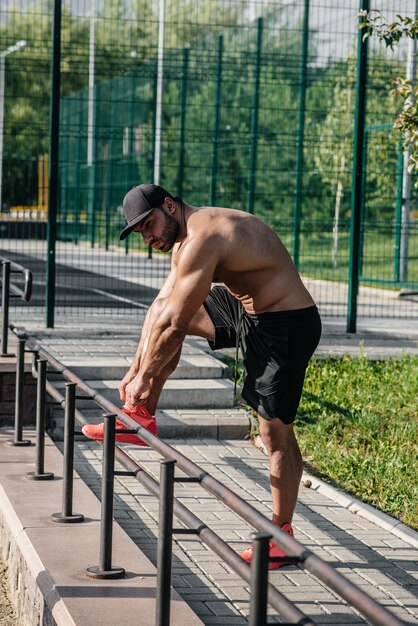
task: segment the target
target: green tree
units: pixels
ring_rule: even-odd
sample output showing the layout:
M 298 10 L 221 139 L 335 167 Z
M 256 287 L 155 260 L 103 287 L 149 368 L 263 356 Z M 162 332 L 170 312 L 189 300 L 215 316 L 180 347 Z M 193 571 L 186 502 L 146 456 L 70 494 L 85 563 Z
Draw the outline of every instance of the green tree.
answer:
M 3 168 L 3 199 L 7 205 L 37 203 L 37 177 L 33 170 L 39 157 L 48 151 L 49 141 L 50 74 L 52 46 L 51 39 L 53 8 L 53 0 L 38 0 L 22 9 L 10 6 L 0 27 L 0 37 L 6 47 L 23 38 L 29 42 L 22 51 L 7 58 Z M 104 0 L 102 7 L 97 12 L 94 23 L 95 49 L 95 84 L 100 83 L 121 75 L 157 56 L 158 28 L 158 16 L 149 0 L 133 0 L 129 8 L 123 0 Z M 167 20 L 171 14 L 172 24 L 166 34 L 168 47 L 194 43 L 227 26 L 236 24 L 249 2 L 209 2 L 204 4 L 185 0 L 170 0 L 167 4 Z M 61 38 L 61 95 L 63 99 L 88 87 L 89 74 L 90 34 L 92 15 L 75 15 L 63 4 Z M 217 19 L 209 20 L 212 10 Z M 123 101 L 123 93 L 119 99 Z

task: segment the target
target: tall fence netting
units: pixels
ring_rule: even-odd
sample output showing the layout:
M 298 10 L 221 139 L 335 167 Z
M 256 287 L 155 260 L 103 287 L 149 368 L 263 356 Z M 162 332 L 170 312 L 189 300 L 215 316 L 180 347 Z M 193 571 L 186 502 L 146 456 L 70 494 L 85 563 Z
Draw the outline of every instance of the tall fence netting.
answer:
M 127 4 L 108 0 L 95 4 L 82 0 L 63 5 L 62 25 L 58 235 L 57 248 L 57 312 L 92 310 L 129 312 L 150 304 L 169 269 L 169 258 L 148 251 L 135 235 L 120 243 L 118 238 L 125 221 L 121 206 L 124 195 L 135 184 L 154 181 L 158 157 L 159 183 L 191 204 L 224 206 L 252 212 L 271 225 L 287 246 L 324 315 L 345 315 L 347 310 L 354 128 L 356 111 L 357 0 L 207 1 L 167 0 L 165 4 L 163 47 L 159 34 L 162 2 L 139 0 Z M 44 302 L 48 190 L 49 112 L 52 7 L 22 1 L 18 7 L 1 9 L 0 26 L 5 49 L 20 40 L 27 41 L 21 49 L 6 56 L 1 207 L 1 254 L 37 268 L 35 303 L 41 312 Z M 418 265 L 418 213 L 413 192 L 409 223 L 402 222 L 403 148 L 393 125 L 401 104 L 390 93 L 392 76 L 405 75 L 408 58 L 407 41 L 391 52 L 372 38 L 369 45 L 361 236 L 359 315 L 401 318 L 417 315 Z M 389 21 L 398 13 L 411 14 L 412 2 L 399 0 L 395 10 L 390 0 L 372 3 Z M 163 77 L 160 121 L 157 116 L 159 70 Z M 158 145 L 157 125 L 161 124 L 161 141 Z

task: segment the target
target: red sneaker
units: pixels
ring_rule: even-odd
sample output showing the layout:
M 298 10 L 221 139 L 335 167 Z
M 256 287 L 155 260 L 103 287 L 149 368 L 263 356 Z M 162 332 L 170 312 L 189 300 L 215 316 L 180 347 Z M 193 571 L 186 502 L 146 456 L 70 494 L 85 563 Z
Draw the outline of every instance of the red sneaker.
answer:
M 269 545 L 269 557 L 284 557 L 287 555 L 278 547 L 274 543 L 270 542 Z M 239 555 L 243 558 L 246 563 L 251 564 L 253 553 L 253 545 L 251 545 Z M 284 561 L 282 562 L 270 562 L 268 568 L 270 570 L 276 569 L 284 566 L 294 564 L 290 561 L 288 562 Z M 293 537 L 294 535 L 292 525 L 285 523 L 281 529 L 286 532 Z
M 123 412 L 149 431 L 153 434 L 158 435 L 156 420 L 144 406 L 138 406 L 130 407 L 124 406 L 122 408 Z M 128 427 L 116 418 L 115 423 L 116 434 L 115 439 L 117 442 L 130 443 L 142 446 L 148 446 L 148 444 L 141 439 L 135 434 L 126 434 L 128 433 L 117 434 L 117 430 L 126 430 Z M 82 433 L 87 437 L 94 440 L 103 440 L 104 436 L 104 422 L 97 425 L 90 424 L 82 427 Z

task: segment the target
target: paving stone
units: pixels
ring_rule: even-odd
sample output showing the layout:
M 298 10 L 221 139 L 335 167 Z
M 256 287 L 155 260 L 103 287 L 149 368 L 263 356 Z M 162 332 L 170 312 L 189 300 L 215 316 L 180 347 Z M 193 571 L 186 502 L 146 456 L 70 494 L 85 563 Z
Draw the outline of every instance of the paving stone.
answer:
M 410 623 L 417 604 L 414 594 L 417 584 L 415 563 L 418 553 L 409 543 L 376 524 L 373 519 L 361 517 L 346 508 L 346 503 L 353 501 L 342 493 L 332 500 L 333 490 L 321 491 L 301 487 L 294 523 L 297 539 L 333 565 L 350 580 L 379 602 L 393 609 L 405 623 Z M 250 594 L 248 584 L 231 571 L 215 554 L 207 550 L 196 537 L 177 536 L 173 545 L 173 584 L 202 614 L 202 619 L 206 625 L 247 624 Z M 225 441 L 203 438 L 187 439 L 183 435 L 170 444 L 269 518 L 271 514 L 268 459 L 260 450 L 246 441 L 231 439 Z M 313 617 L 319 625 L 347 625 L 366 624 L 365 620 L 338 598 L 310 573 L 293 566 L 270 572 L 269 580 L 305 613 Z M 136 479 L 117 477 L 115 517 L 151 559 L 155 561 L 159 503 Z M 176 497 L 221 537 L 238 553 L 247 545 L 253 528 L 198 485 L 177 482 L 175 489 Z M 84 442 L 77 450 L 77 460 L 86 479 L 100 496 L 101 470 L 101 446 Z M 165 411 L 167 419 L 198 420 L 208 414 L 220 424 L 224 415 L 240 418 L 241 414 L 235 409 L 214 408 L 209 413 L 191 408 Z M 160 455 L 152 450 L 127 445 L 123 448 L 159 482 Z M 270 620 L 279 620 L 276 611 L 269 610 Z M 103 345 L 101 357 L 113 350 L 109 343 L 108 349 Z M 191 353 L 200 346 L 198 342 L 190 347 Z M 85 343 L 84 348 L 93 351 L 93 346 Z M 75 344 L 74 353 L 80 349 Z

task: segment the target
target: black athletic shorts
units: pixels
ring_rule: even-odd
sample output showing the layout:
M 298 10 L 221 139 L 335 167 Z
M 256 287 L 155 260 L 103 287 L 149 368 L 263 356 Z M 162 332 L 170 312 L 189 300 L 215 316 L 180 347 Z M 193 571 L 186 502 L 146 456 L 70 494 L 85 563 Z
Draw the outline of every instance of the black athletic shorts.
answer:
M 301 396 L 307 365 L 319 342 L 321 334 L 321 320 L 316 306 L 298 310 L 271 312 L 254 315 L 246 313 L 241 303 L 228 292 L 224 286 L 214 286 L 203 304 L 215 327 L 214 341 L 208 341 L 213 350 L 240 345 L 244 361 L 244 379 L 241 394 L 244 400 L 260 415 L 265 419 L 280 418 L 286 425 L 294 421 Z

